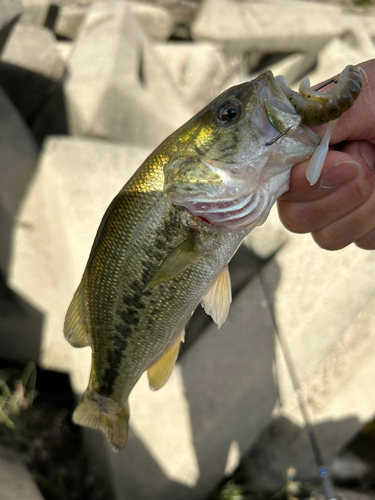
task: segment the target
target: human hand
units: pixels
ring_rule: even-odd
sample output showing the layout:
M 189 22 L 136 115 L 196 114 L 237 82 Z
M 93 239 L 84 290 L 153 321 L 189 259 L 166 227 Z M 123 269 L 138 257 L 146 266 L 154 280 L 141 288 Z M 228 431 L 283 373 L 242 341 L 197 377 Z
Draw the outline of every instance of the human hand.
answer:
M 332 132 L 330 147 L 335 149 L 328 152 L 321 176 L 315 185 L 310 186 L 305 176 L 308 160 L 292 167 L 289 190 L 278 201 L 279 216 L 286 228 L 293 232 L 300 233 L 311 232 L 316 243 L 323 248 L 329 250 L 341 249 L 353 242 L 359 247 L 365 249 L 375 249 L 375 179 L 374 175 L 375 155 L 375 59 L 358 65 L 364 69 L 367 78 L 362 74 L 363 81 L 361 93 L 351 108 L 339 119 Z M 323 136 L 325 127 L 311 127 L 319 136 Z

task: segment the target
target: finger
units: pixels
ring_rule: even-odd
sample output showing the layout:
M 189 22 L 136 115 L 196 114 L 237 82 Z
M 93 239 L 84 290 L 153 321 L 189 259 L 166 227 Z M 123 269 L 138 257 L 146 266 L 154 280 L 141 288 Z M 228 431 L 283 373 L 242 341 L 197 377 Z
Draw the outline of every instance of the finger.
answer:
M 354 178 L 361 171 L 361 164 L 357 162 L 348 154 L 342 151 L 329 151 L 322 171 L 321 178 L 322 178 L 329 169 L 330 171 L 328 182 L 323 187 L 321 179 L 314 185 L 312 187 L 306 178 L 306 171 L 309 161 L 309 159 L 293 167 L 291 171 L 289 190 L 281 196 L 280 200 L 295 201 L 309 201 L 317 199 L 327 195 L 332 189 Z
M 317 231 L 343 217 L 363 204 L 370 196 L 374 189 L 374 175 L 373 168 L 370 168 L 367 162 L 375 161 L 375 146 L 356 142 L 347 144 L 345 153 L 350 152 L 348 156 L 361 162 L 361 172 L 353 179 L 334 189 L 325 190 L 325 195 L 320 198 L 307 201 L 296 201 L 282 200 L 278 202 L 279 215 L 282 222 L 286 228 L 293 232 L 301 233 Z M 324 174 L 322 182 L 334 181 L 335 176 L 331 174 L 330 168 L 340 170 L 341 164 L 328 168 Z M 365 161 L 360 149 L 366 150 L 367 161 Z M 369 158 L 372 154 L 372 160 Z
M 340 219 L 313 233 L 313 237 L 317 244 L 323 248 L 329 250 L 336 250 L 341 249 L 354 242 L 360 242 L 362 239 L 364 244 L 366 236 L 373 232 L 375 225 L 375 188 L 367 201 L 355 210 Z
M 364 236 L 356 241 L 355 242 L 356 245 L 360 248 L 367 250 L 374 250 L 375 248 L 375 228 L 374 228 Z

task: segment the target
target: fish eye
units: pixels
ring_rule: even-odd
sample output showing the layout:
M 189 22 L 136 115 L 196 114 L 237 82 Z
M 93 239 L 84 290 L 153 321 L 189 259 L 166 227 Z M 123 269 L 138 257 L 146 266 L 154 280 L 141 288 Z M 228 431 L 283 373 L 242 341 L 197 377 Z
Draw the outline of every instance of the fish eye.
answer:
M 230 102 L 223 103 L 218 110 L 217 115 L 219 122 L 225 123 L 230 122 L 236 119 L 241 113 L 241 108 L 238 102 L 234 101 L 230 101 Z

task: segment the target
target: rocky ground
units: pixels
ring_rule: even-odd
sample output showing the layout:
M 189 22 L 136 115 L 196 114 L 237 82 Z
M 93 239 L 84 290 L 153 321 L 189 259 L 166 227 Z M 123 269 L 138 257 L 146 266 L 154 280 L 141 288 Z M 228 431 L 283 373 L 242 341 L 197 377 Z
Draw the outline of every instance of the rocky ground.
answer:
M 285 0 L 155 0 L 151 1 L 45 0 L 0 0 L 0 356 L 7 359 L 39 362 L 42 367 L 69 373 L 76 395 L 86 387 L 90 353 L 72 349 L 61 335 L 65 311 L 82 273 L 97 228 L 106 206 L 147 155 L 167 136 L 224 89 L 250 79 L 266 68 L 284 76 L 291 87 L 307 73 L 316 84 L 340 72 L 347 65 L 375 58 L 375 6 L 368 0 L 321 1 Z M 285 487 L 285 471 L 293 464 L 298 474 L 290 483 L 317 480 L 293 396 L 279 348 L 274 346 L 273 328 L 257 276 L 260 268 L 270 283 L 280 327 L 288 338 L 323 446 L 337 480 L 366 487 L 373 466 L 368 454 L 343 448 L 373 416 L 375 405 L 373 393 L 374 327 L 373 255 L 349 247 L 333 256 L 317 249 L 307 236 L 289 236 L 273 212 L 264 229 L 253 231 L 230 266 L 236 298 L 228 322 L 218 334 L 201 311 L 193 317 L 181 360 L 167 390 L 150 398 L 142 380 L 132 398 L 133 426 L 127 453 L 113 456 L 95 432 L 86 434 L 87 449 L 106 472 L 115 499 L 203 499 L 236 468 L 241 457 L 247 455 L 245 479 L 234 479 L 232 500 L 265 482 L 277 491 Z M 164 431 L 156 433 L 154 415 L 158 415 Z M 252 367 L 251 376 L 244 376 L 244 367 Z M 14 459 L 17 475 L 23 467 Z M 350 463 L 353 453 L 361 458 Z

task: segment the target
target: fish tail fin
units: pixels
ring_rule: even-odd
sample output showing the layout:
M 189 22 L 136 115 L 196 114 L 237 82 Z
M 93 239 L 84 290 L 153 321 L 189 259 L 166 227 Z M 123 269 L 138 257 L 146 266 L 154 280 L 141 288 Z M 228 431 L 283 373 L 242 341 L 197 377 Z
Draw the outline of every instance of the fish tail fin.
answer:
M 110 442 L 114 451 L 118 452 L 125 446 L 127 439 L 128 431 L 129 409 L 128 403 L 121 407 L 112 398 L 101 395 L 92 390 L 87 390 L 84 394 L 81 401 L 74 412 L 73 417 L 73 421 L 77 424 L 93 428 L 102 430 L 105 434 Z

